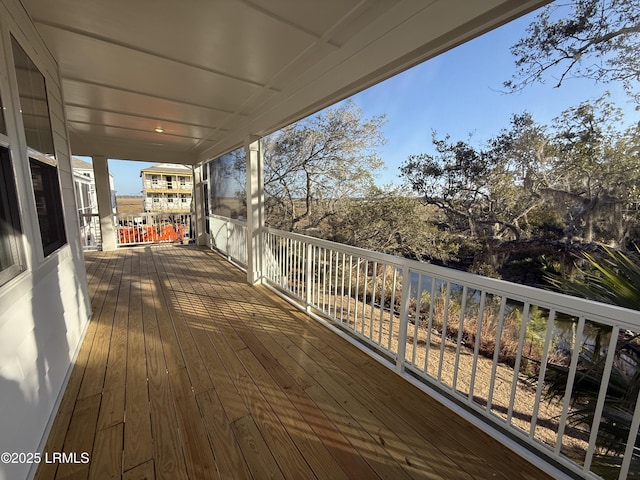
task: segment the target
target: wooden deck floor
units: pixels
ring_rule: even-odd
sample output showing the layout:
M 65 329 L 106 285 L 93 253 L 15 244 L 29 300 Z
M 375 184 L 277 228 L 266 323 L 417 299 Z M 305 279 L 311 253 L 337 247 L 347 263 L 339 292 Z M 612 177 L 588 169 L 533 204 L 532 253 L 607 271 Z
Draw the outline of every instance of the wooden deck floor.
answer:
M 89 453 L 89 463 L 41 463 L 36 479 L 68 478 L 185 479 L 231 478 L 344 479 L 543 479 L 549 477 L 324 327 L 297 310 L 265 288 L 246 285 L 243 274 L 208 250 L 174 246 L 133 249 L 87 254 L 86 261 L 94 314 L 46 446 L 46 452 Z

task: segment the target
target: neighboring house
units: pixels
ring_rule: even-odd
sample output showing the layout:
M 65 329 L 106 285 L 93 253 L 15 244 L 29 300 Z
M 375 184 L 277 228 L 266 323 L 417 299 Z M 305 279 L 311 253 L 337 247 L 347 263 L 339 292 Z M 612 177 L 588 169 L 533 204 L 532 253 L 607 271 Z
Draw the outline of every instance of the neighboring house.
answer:
M 84 247 L 92 247 L 97 248 L 100 244 L 100 229 L 98 213 L 98 207 L 94 172 L 92 164 L 74 157 L 71 158 L 72 165 L 74 186 L 76 194 L 77 210 L 81 236 Z M 109 174 L 109 180 L 113 213 L 117 211 L 115 190 L 113 176 Z
M 152 213 L 187 213 L 191 211 L 193 184 L 193 175 L 190 167 L 178 164 L 161 163 L 146 169 L 142 169 L 140 175 L 142 179 L 144 202 L 144 211 Z

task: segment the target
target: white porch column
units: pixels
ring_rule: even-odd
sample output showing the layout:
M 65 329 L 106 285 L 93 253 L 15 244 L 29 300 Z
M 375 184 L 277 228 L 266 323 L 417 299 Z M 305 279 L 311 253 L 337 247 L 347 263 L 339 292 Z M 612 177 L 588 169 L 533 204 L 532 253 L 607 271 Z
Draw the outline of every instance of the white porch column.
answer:
M 206 163 L 193 168 L 193 201 L 192 210 L 195 216 L 194 220 L 197 235 L 195 241 L 197 245 L 207 245 L 206 231 L 205 226 L 206 217 L 207 213 L 205 207 L 204 193 L 203 170 L 207 167 Z
M 261 139 L 257 137 L 252 137 L 245 143 L 246 163 L 247 226 L 247 279 L 249 283 L 254 284 L 261 282 L 262 270 L 262 228 L 264 224 L 264 199 L 263 176 L 263 156 Z
M 93 156 L 92 159 L 96 188 L 97 199 L 102 241 L 102 250 L 105 251 L 117 249 L 113 217 L 113 209 L 107 159 L 105 156 Z

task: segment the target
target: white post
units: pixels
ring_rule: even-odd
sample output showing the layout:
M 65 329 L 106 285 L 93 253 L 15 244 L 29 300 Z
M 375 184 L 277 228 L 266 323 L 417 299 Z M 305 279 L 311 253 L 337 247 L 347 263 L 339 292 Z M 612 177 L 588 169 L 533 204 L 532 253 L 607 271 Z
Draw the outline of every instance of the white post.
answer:
M 309 241 L 306 246 L 306 266 L 305 264 L 306 276 L 305 286 L 306 292 L 306 311 L 311 312 L 312 299 L 313 277 L 312 266 L 313 246 Z
M 246 164 L 247 233 L 247 279 L 249 283 L 254 284 L 261 282 L 262 276 L 262 228 L 264 224 L 264 197 L 263 174 L 263 155 L 260 137 L 251 137 L 245 144 Z
M 408 322 L 408 314 L 410 302 L 411 276 L 409 267 L 405 264 L 402 269 L 401 301 L 400 308 L 399 328 L 398 339 L 398 350 L 396 362 L 396 372 L 402 374 L 404 370 L 404 365 L 406 353 L 407 332 Z
M 194 214 L 193 224 L 195 225 L 196 233 L 195 240 L 197 245 L 207 245 L 205 224 L 207 212 L 205 210 L 205 201 L 203 197 L 205 193 L 203 185 L 203 169 L 207 167 L 206 163 L 193 168 L 193 187 L 192 210 Z M 192 238 L 194 238 L 193 231 L 192 233 Z
M 105 156 L 93 156 L 92 160 L 96 187 L 96 191 L 101 232 L 102 246 L 102 251 L 116 250 L 116 233 L 114 227 L 113 209 L 107 159 Z

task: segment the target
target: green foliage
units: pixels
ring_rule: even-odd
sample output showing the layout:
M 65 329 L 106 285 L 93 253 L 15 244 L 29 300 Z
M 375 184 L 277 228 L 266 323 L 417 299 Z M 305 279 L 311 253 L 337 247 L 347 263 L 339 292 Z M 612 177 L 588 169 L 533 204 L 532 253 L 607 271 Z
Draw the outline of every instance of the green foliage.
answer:
M 605 257 L 600 259 L 589 253 L 582 254 L 590 269 L 580 269 L 576 278 L 568 279 L 556 275 L 548 277 L 551 284 L 565 293 L 633 309 L 640 310 L 640 261 L 637 257 L 604 247 Z M 616 345 L 615 358 L 607 390 L 607 395 L 596 441 L 601 452 L 595 459 L 598 473 L 606 478 L 616 478 L 620 462 L 619 456 L 624 454 L 637 399 L 640 392 L 640 370 L 635 366 L 635 373 L 629 374 L 620 368 L 620 356 L 637 336 L 619 338 Z M 570 417 L 571 424 L 591 427 L 604 371 L 605 356 L 600 354 L 601 348 L 611 333 L 611 327 L 599 325 L 592 329 L 596 340 L 593 348 L 583 348 L 580 354 L 571 400 L 573 408 Z M 560 400 L 565 394 L 569 372 L 566 366 L 549 363 L 545 383 L 545 393 L 548 399 Z
M 561 291 L 573 295 L 640 311 L 640 262 L 637 257 L 631 256 L 623 252 L 603 247 L 606 254 L 606 258 L 600 259 L 589 253 L 584 253 L 583 257 L 591 268 L 587 269 L 579 269 L 575 277 L 570 279 L 560 276 L 548 276 L 549 283 Z M 636 246 L 637 254 L 640 255 L 640 251 Z

